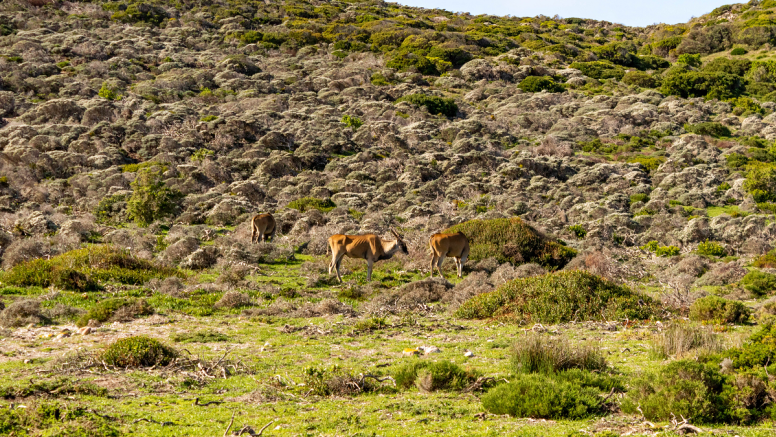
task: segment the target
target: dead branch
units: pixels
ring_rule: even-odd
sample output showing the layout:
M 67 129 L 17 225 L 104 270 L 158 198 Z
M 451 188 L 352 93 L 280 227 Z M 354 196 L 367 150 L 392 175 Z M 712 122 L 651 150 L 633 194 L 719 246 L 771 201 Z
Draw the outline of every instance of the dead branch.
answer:
M 227 437 L 228 433 L 232 426 L 234 421 L 234 417 L 236 413 L 236 409 L 232 414 L 230 422 L 228 426 L 223 435 L 223 437 Z
M 483 385 L 490 382 L 494 382 L 496 378 L 490 377 L 479 377 L 475 382 L 466 387 L 463 391 L 465 393 L 473 392 L 481 389 Z
M 207 406 L 213 404 L 218 405 L 224 403 L 221 401 L 211 401 L 204 403 L 199 403 L 199 397 L 195 398 L 194 405 L 197 406 L 203 406 L 201 407 Z
M 261 436 L 266 428 L 268 428 L 271 424 L 275 422 L 275 420 L 272 420 L 263 427 L 260 430 L 258 434 L 255 434 L 255 436 Z
M 367 378 L 371 378 L 377 380 L 378 382 L 382 382 L 388 380 L 390 380 L 396 387 L 396 382 L 394 378 L 390 376 L 388 376 L 381 378 L 371 374 L 361 374 L 361 378 L 358 384 L 363 387 L 364 380 Z
M 161 422 L 146 418 L 140 418 L 133 421 L 132 424 L 135 424 L 141 422 L 147 422 L 157 424 L 163 426 L 174 425 L 174 422 L 164 421 L 166 422 Z

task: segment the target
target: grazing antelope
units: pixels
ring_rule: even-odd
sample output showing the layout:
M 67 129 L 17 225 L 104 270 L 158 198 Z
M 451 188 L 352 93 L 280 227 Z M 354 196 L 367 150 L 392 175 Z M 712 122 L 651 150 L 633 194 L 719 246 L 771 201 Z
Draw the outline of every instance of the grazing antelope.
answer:
M 254 216 L 251 222 L 252 232 L 251 243 L 257 243 L 261 241 L 265 241 L 274 240 L 276 228 L 276 223 L 272 214 L 267 213 Z
M 335 269 L 339 282 L 343 283 L 339 272 L 342 258 L 346 255 L 351 258 L 360 259 L 365 259 L 367 262 L 367 280 L 371 282 L 371 275 L 374 262 L 381 260 L 386 260 L 392 258 L 394 254 L 400 251 L 408 255 L 407 246 L 399 234 L 394 229 L 390 229 L 391 233 L 396 237 L 396 240 L 383 240 L 378 236 L 374 234 L 358 235 L 345 235 L 339 234 L 331 236 L 328 240 L 329 247 L 332 253 L 332 260 L 329 266 L 329 275 Z
M 467 260 L 469 253 L 469 241 L 463 233 L 459 232 L 454 234 L 435 234 L 430 237 L 429 244 L 432 252 L 431 267 L 431 277 L 435 276 L 433 275 L 435 266 L 440 276 L 444 277 L 441 271 L 441 266 L 446 256 L 453 257 L 457 268 L 457 276 L 462 279 L 463 273 L 463 265 Z

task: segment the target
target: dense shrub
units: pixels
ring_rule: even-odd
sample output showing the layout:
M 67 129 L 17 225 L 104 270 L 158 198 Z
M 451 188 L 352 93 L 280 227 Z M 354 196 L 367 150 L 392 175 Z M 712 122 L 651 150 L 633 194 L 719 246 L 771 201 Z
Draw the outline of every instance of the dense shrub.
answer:
M 776 323 L 770 322 L 751 335 L 747 342 L 742 346 L 738 348 L 732 348 L 725 354 L 733 360 L 733 367 L 739 369 L 760 369 L 767 365 L 772 371 L 776 366 Z
M 536 334 L 531 334 L 514 343 L 512 350 L 512 361 L 515 373 L 554 373 L 571 369 L 590 370 L 600 371 L 606 369 L 607 365 L 605 359 L 598 349 L 586 345 L 574 346 L 563 340 L 546 338 Z
M 637 163 L 642 165 L 648 172 L 652 172 L 656 170 L 660 165 L 666 161 L 666 158 L 661 156 L 652 156 L 639 155 L 632 157 L 627 160 L 628 163 Z
M 660 83 L 655 77 L 644 72 L 638 71 L 630 71 L 624 75 L 621 79 L 623 83 L 644 88 L 654 88 L 659 87 Z
M 582 225 L 578 224 L 574 225 L 568 226 L 568 230 L 576 236 L 577 238 L 582 239 L 587 235 L 587 230 Z
M 720 323 L 744 323 L 749 317 L 750 310 L 741 302 L 729 300 L 715 296 L 707 296 L 696 300 L 691 306 L 689 316 L 691 320 L 700 321 L 712 321 Z
M 40 301 L 33 299 L 20 299 L 8 305 L 4 310 L 0 311 L 0 326 L 11 327 L 25 326 L 31 323 L 35 324 L 47 322 L 47 318 L 44 316 L 40 306 Z
M 693 124 L 685 124 L 684 127 L 688 132 L 694 133 L 700 135 L 707 135 L 715 137 L 727 137 L 731 136 L 731 131 L 724 125 L 720 123 L 716 122 L 703 122 L 705 123 Z
M 427 392 L 437 390 L 461 390 L 465 388 L 476 380 L 480 374 L 474 370 L 470 369 L 464 369 L 457 365 L 448 361 L 441 361 L 435 362 L 429 361 L 413 360 L 398 367 L 393 374 L 397 387 L 406 389 L 416 386 L 423 391 Z
M 747 165 L 747 170 L 746 179 L 744 183 L 744 187 L 754 198 L 755 202 L 766 202 L 776 200 L 776 164 L 757 162 L 752 162 Z
M 127 214 L 140 226 L 146 226 L 158 219 L 174 215 L 179 207 L 179 203 L 184 195 L 178 191 L 167 187 L 164 181 L 163 174 L 165 169 L 162 165 L 142 168 L 138 171 L 135 179 L 131 184 L 133 192 L 127 202 Z
M 679 255 L 680 251 L 679 247 L 673 246 L 660 246 L 656 240 L 652 240 L 647 243 L 643 246 L 640 246 L 641 249 L 655 253 L 655 255 L 662 257 L 668 257 L 675 256 Z
M 316 209 L 322 212 L 327 212 L 335 208 L 336 206 L 330 198 L 320 199 L 309 197 L 297 199 L 288 204 L 288 208 L 299 210 L 301 212 L 305 212 L 312 209 Z
M 425 75 L 437 75 L 440 73 L 434 63 L 425 56 L 414 53 L 402 53 L 395 56 L 386 63 L 386 67 L 402 71 L 414 70 Z
M 730 74 L 715 72 L 699 72 L 692 71 L 688 72 L 677 72 L 670 74 L 663 78 L 661 92 L 668 95 L 676 95 L 684 98 L 699 97 L 723 99 L 727 99 L 740 96 L 745 90 L 745 84 L 742 77 Z
M 761 268 L 776 268 L 776 248 L 762 255 L 754 261 L 753 266 Z
M 167 365 L 178 355 L 177 351 L 163 344 L 157 340 L 144 336 L 135 336 L 117 340 L 108 346 L 101 354 L 99 358 L 108 365 L 120 367 L 146 367 L 158 365 Z
M 554 376 L 540 375 L 526 375 L 522 374 L 510 379 L 510 383 L 499 385 L 488 391 L 482 398 L 484 409 L 493 414 L 508 414 L 515 417 L 524 417 L 554 419 L 583 419 L 601 413 L 603 405 L 603 399 L 599 394 L 599 390 L 591 387 L 584 387 L 578 384 Z
M 720 243 L 706 240 L 705 242 L 700 242 L 697 248 L 696 252 L 701 255 L 711 256 L 715 256 L 719 257 L 727 255 L 727 250 Z
M 45 287 L 54 286 L 64 289 L 82 291 L 90 291 L 98 288 L 98 281 L 111 281 L 135 285 L 143 284 L 153 278 L 162 278 L 182 275 L 177 269 L 159 266 L 150 261 L 140 259 L 133 256 L 127 250 L 123 250 L 107 245 L 94 245 L 86 248 L 75 250 L 47 259 L 38 259 L 21 263 L 0 275 L 0 280 L 6 284 L 18 286 L 34 286 Z
M 749 272 L 741 279 L 740 284 L 748 291 L 758 297 L 771 294 L 776 290 L 776 275 L 755 270 Z
M 565 88 L 561 85 L 556 83 L 550 77 L 542 76 L 529 76 L 524 79 L 521 82 L 518 86 L 522 91 L 534 93 L 537 92 L 546 91 L 552 93 L 564 92 Z
M 404 101 L 419 106 L 425 106 L 431 114 L 441 114 L 450 117 L 454 117 L 458 111 L 458 107 L 453 99 L 427 95 L 418 93 L 404 96 L 396 100 L 396 103 Z
M 566 265 L 576 254 L 574 250 L 546 238 L 519 218 L 510 219 L 473 220 L 451 227 L 443 232 L 448 233 L 462 232 L 469 239 L 470 247 L 470 259 L 476 261 L 494 257 L 501 263 L 508 262 L 515 264 L 534 262 L 549 268 L 560 268 Z
M 583 271 L 576 270 L 547 274 L 542 276 L 517 279 L 506 283 L 495 291 L 478 295 L 465 302 L 455 313 L 458 318 L 477 319 L 507 316 L 528 322 L 561 323 L 573 320 L 612 320 L 626 317 L 630 319 L 646 319 L 652 315 L 652 299 L 634 293 L 626 287 L 617 285 L 593 274 Z
M 656 372 L 644 375 L 633 381 L 632 386 L 622 404 L 622 411 L 633 414 L 642 413 L 646 419 L 666 421 L 674 417 L 683 417 L 693 423 L 715 423 L 724 422 L 729 419 L 728 411 L 729 403 L 724 394 L 724 377 L 719 371 L 717 365 L 685 360 L 670 363 Z
M 618 79 L 622 79 L 626 73 L 623 68 L 607 61 L 595 61 L 591 62 L 575 62 L 570 64 L 570 68 L 578 69 L 586 76 L 596 79 L 608 79 L 613 78 Z

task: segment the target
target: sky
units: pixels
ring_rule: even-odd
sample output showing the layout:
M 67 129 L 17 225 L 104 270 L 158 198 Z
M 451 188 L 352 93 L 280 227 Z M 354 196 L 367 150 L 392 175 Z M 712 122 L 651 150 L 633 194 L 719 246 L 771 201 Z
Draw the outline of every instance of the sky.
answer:
M 523 17 L 541 15 L 552 17 L 557 14 L 564 18 L 574 17 L 601 20 L 632 26 L 643 26 L 659 23 L 675 24 L 689 21 L 690 18 L 710 12 L 718 6 L 738 2 L 733 0 L 567 0 L 388 0 L 410 6 L 442 9 L 453 12 L 469 12 L 473 14 L 508 15 Z

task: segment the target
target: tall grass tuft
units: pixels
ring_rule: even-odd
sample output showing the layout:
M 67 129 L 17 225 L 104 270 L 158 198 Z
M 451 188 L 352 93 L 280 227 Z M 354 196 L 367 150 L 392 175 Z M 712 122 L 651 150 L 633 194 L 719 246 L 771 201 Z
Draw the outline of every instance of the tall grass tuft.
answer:
M 514 343 L 512 350 L 512 362 L 515 373 L 539 373 L 548 374 L 573 369 L 601 371 L 607 368 L 606 360 L 598 348 L 587 345 L 572 346 L 568 341 L 561 339 L 550 339 L 537 334 L 531 334 Z
M 679 359 L 692 352 L 701 353 L 713 353 L 722 351 L 724 347 L 720 339 L 719 335 L 701 326 L 682 324 L 673 324 L 663 332 L 655 335 L 652 340 L 650 354 L 656 358 L 665 359 L 672 357 Z

